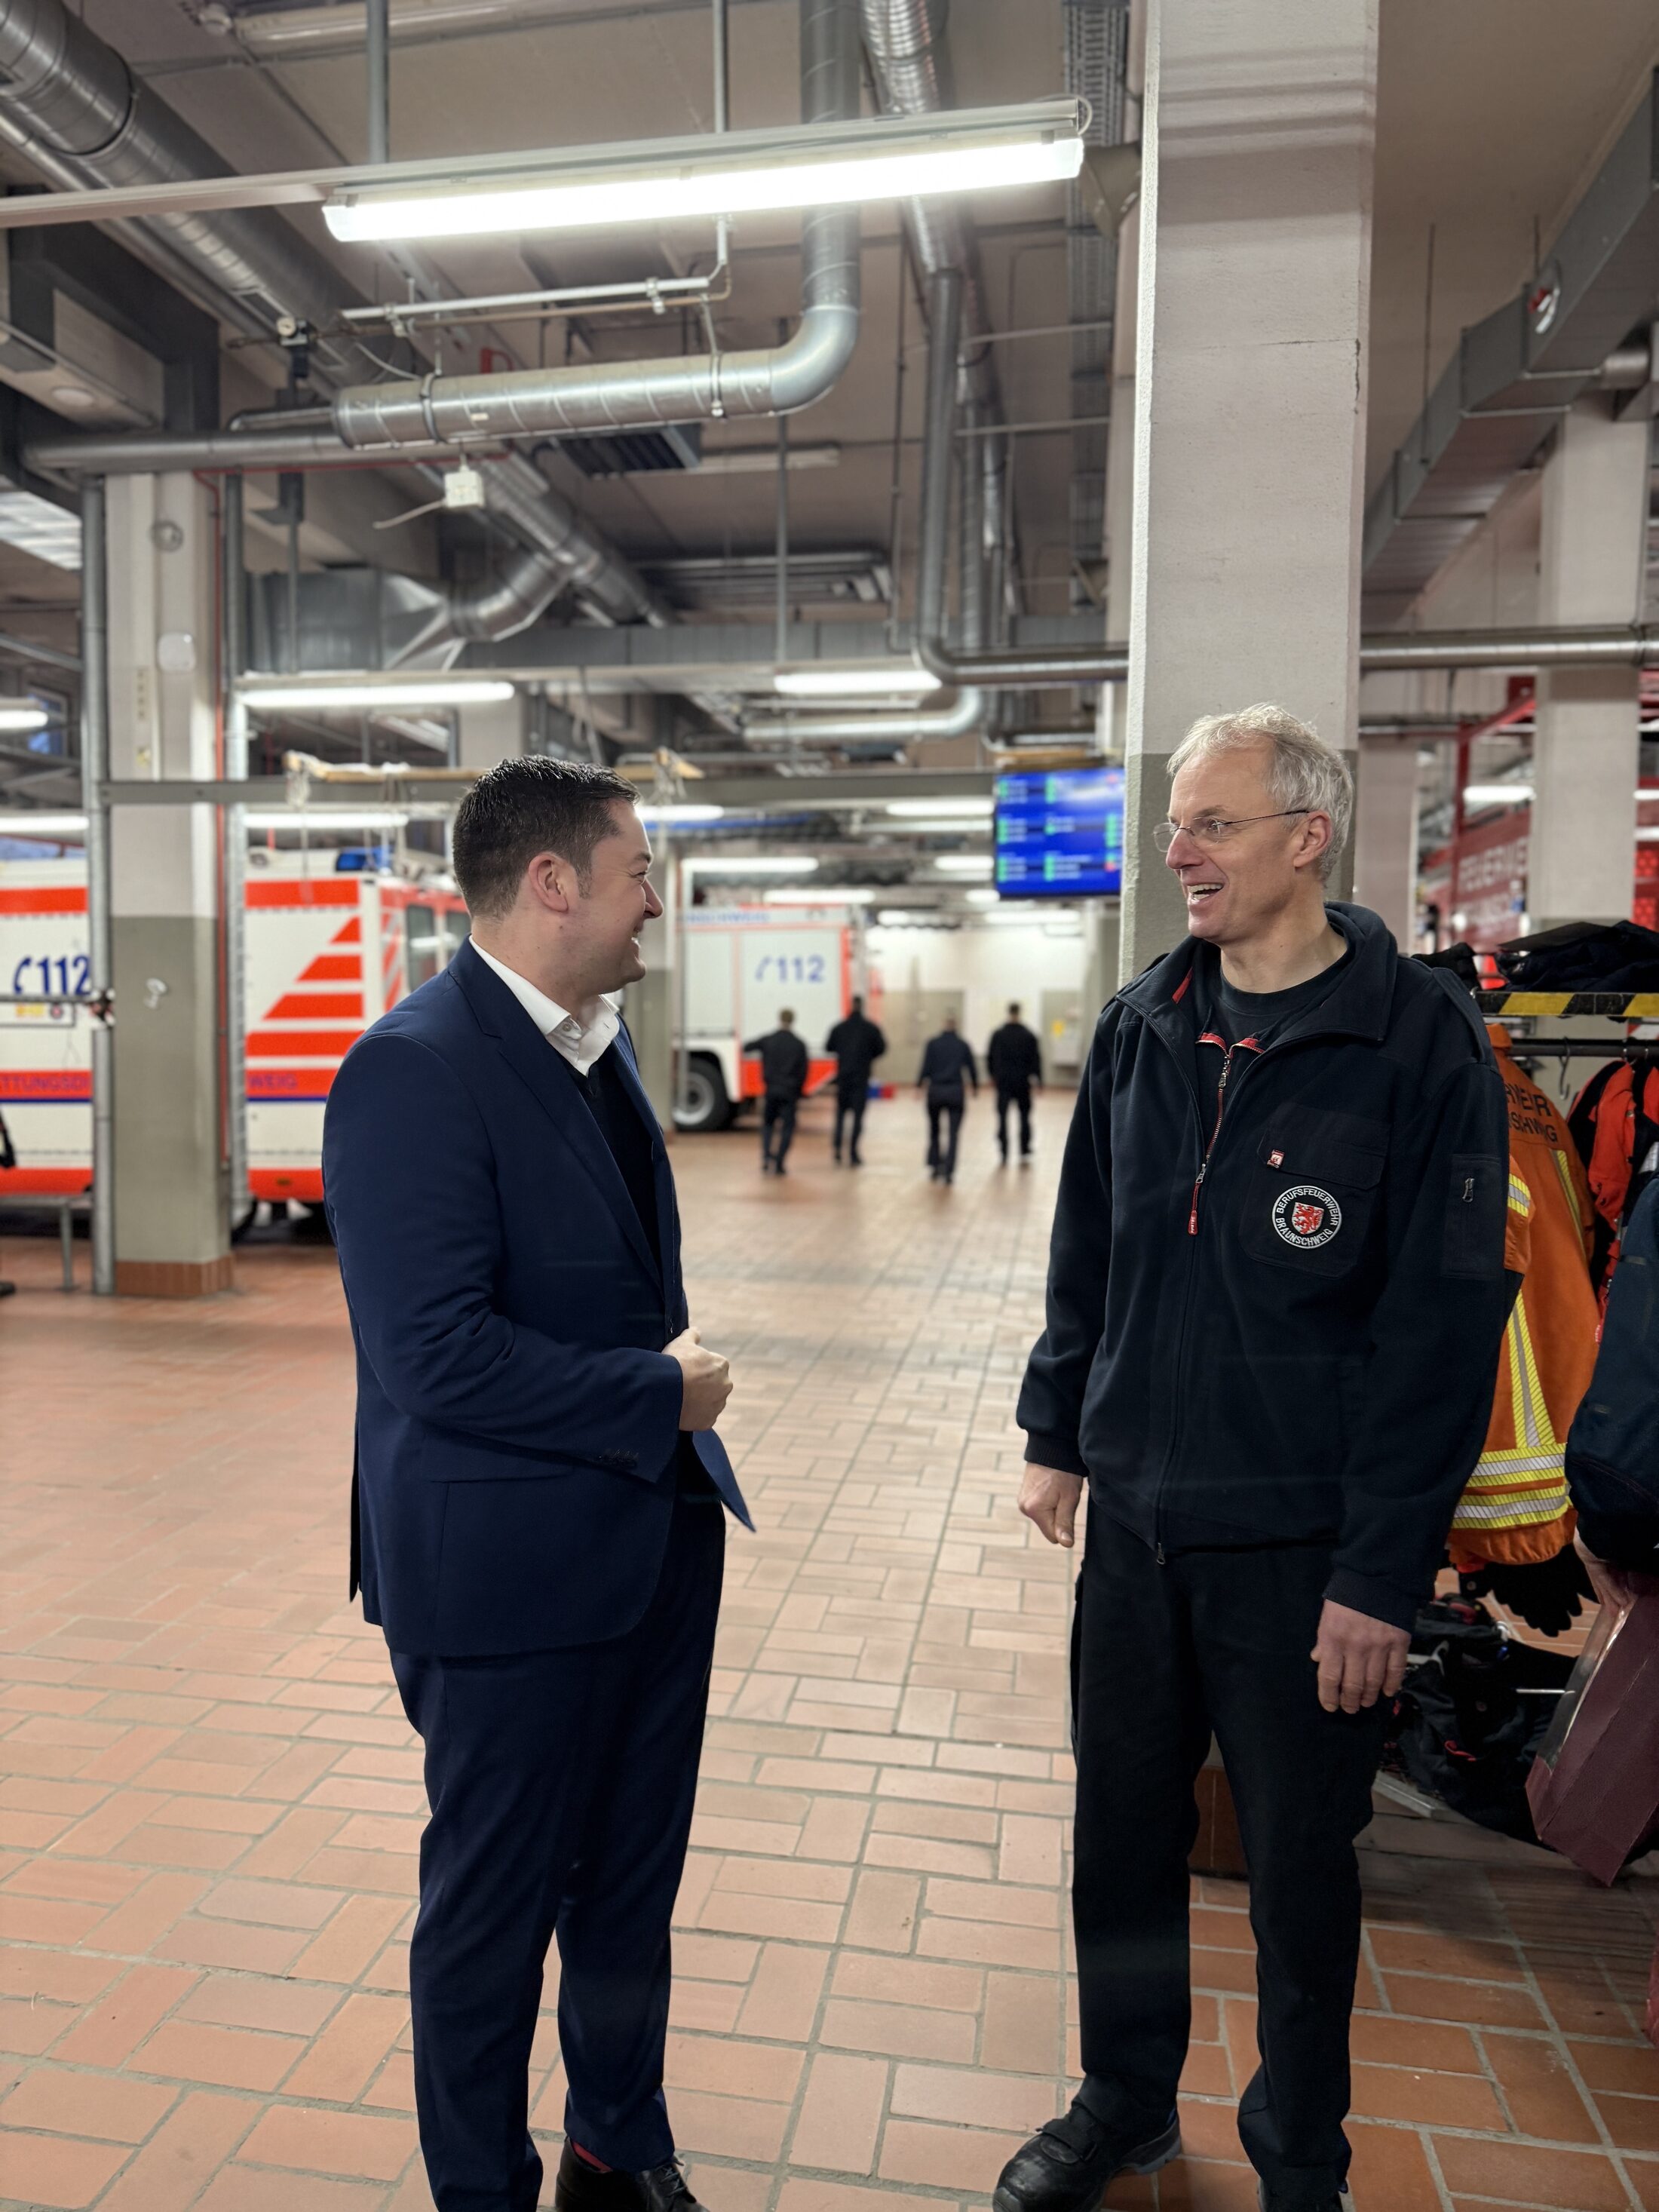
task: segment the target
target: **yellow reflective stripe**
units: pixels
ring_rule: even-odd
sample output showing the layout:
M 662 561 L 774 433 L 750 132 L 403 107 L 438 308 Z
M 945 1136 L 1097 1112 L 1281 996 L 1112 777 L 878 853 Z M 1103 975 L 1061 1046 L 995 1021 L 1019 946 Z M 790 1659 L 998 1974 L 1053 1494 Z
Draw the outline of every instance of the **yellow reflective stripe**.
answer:
M 1525 1218 L 1529 1217 L 1532 1208 L 1532 1195 L 1528 1186 L 1522 1176 L 1511 1167 L 1509 1176 L 1509 1206 Z
M 1553 1154 L 1571 1218 L 1577 1227 L 1583 1229 L 1583 1208 L 1580 1194 L 1575 1185 L 1567 1155 L 1559 1148 L 1553 1148 Z
M 1523 1291 L 1516 1300 L 1507 1329 L 1510 1375 L 1513 1426 L 1518 1449 L 1522 1443 L 1536 1452 L 1557 1449 L 1559 1442 L 1552 1425 L 1534 1352 Z
M 1468 1479 L 1467 1490 L 1492 1492 L 1528 1490 L 1560 1483 L 1564 1480 L 1560 1461 L 1542 1456 L 1528 1461 L 1516 1459 L 1478 1468 Z
M 1482 1501 L 1464 1498 L 1454 1519 L 1453 1528 L 1514 1528 L 1540 1526 L 1561 1518 L 1571 1508 L 1571 1500 L 1564 1487 L 1541 1500 L 1528 1500 L 1509 1504 L 1503 1500 Z

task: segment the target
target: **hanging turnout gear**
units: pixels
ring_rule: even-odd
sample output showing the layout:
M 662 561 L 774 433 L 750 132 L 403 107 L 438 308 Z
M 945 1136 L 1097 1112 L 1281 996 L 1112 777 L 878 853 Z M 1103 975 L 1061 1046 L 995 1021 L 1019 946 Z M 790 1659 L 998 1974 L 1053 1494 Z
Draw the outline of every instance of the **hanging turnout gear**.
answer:
M 1494 1404 L 1485 1446 L 1455 1510 L 1449 1540 L 1450 1557 L 1458 1569 L 1534 1565 L 1553 1559 L 1571 1541 L 1575 1522 L 1563 1470 L 1566 1435 L 1595 1364 L 1598 1312 L 1588 1265 L 1595 1209 L 1568 1127 L 1550 1100 L 1517 1066 L 1508 1032 L 1494 1024 L 1490 1031 L 1509 1107 L 1510 1141 L 1505 1269 L 1522 1279 L 1500 1349 Z
M 1568 1126 L 1586 1172 L 1596 1215 L 1591 1262 L 1592 1280 L 1603 1305 L 1618 1258 L 1621 1234 L 1639 1196 L 1659 1168 L 1659 1050 L 1627 1047 L 1626 1057 L 1607 1062 L 1583 1085 L 1568 1114 Z

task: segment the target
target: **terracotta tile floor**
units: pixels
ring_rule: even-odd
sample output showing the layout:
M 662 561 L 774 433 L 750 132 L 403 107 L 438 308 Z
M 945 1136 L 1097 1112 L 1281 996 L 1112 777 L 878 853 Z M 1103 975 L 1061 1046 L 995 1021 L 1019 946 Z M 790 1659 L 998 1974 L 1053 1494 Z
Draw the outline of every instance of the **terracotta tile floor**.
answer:
M 963 1180 L 947 1194 L 921 1179 L 920 1120 L 908 1101 L 874 1109 L 866 1171 L 832 1175 L 815 1106 L 786 1183 L 762 1182 L 746 1133 L 679 1150 L 696 1316 L 740 1376 L 729 1425 L 762 1530 L 734 1540 L 700 1817 L 682 1903 L 670 2087 L 696 2185 L 718 2212 L 891 2212 L 982 2201 L 1006 2151 L 1061 2101 L 1068 2073 L 1064 1943 L 1066 1566 L 1017 1521 L 1012 1402 L 1036 1317 L 1062 1105 L 1044 1103 L 1037 1167 L 998 1173 L 983 1107 L 969 1114 Z M 430 2204 L 416 2151 L 403 1973 L 422 1807 L 417 1765 L 379 1641 L 343 1602 L 351 1377 L 337 1277 L 325 1250 L 249 1252 L 234 1295 L 192 1307 L 60 1296 L 55 1244 L 11 1242 L 3 1257 L 22 1291 L 0 1309 L 0 1419 L 6 1492 L 0 1753 L 0 2203 L 142 2212 L 421 2212 Z M 1553 1860 L 1395 1811 L 1373 1830 L 1356 2086 L 1358 2212 L 1449 2212 L 1501 2205 L 1659 2212 L 1659 2060 L 1637 2031 L 1659 1884 L 1597 1890 Z M 1252 1960 L 1241 1885 L 1200 1884 L 1186 2160 L 1112 2203 L 1230 2212 L 1255 2205 L 1230 2106 L 1250 2063 Z M 550 2014 L 536 2065 L 536 2126 L 554 2136 L 562 2087 Z

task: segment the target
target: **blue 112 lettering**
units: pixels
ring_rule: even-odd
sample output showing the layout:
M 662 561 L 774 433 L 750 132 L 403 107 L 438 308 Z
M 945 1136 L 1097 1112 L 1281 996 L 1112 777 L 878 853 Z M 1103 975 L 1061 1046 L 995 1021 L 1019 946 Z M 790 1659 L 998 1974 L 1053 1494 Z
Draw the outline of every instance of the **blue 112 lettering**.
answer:
M 825 981 L 825 962 L 823 954 L 792 955 L 768 953 L 760 958 L 754 975 L 754 981 L 764 982 L 771 979 L 781 983 L 792 981 L 821 985 Z
M 89 963 L 87 953 L 69 956 L 24 956 L 15 965 L 11 980 L 11 992 L 15 996 L 46 995 L 77 996 L 86 994 L 89 988 Z M 31 971 L 39 977 L 38 986 L 33 983 Z

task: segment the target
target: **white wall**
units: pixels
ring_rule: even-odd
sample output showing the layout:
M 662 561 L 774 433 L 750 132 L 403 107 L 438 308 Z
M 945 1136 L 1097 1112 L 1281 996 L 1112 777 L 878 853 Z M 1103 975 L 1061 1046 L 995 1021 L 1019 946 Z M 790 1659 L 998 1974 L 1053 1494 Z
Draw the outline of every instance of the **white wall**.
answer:
M 878 978 L 883 991 L 961 989 L 964 994 L 963 1031 L 976 1054 L 982 1054 L 992 1031 L 1002 1022 L 1008 1002 L 1018 1000 L 1031 1028 L 1040 1028 L 1044 990 L 1079 991 L 1083 981 L 1085 944 L 1077 914 L 1066 908 L 1015 923 L 982 922 L 955 929 L 872 925 L 867 933 L 867 957 L 872 988 Z M 905 1079 L 915 1073 L 901 1069 L 894 1079 Z

